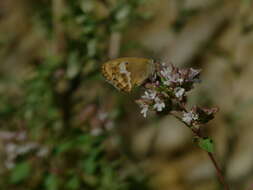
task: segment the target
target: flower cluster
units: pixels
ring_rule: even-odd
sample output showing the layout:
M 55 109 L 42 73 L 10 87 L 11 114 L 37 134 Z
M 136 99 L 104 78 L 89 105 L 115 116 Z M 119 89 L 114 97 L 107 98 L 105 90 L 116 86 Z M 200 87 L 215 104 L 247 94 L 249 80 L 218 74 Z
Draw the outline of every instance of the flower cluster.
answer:
M 187 126 L 192 131 L 195 136 L 194 138 L 194 142 L 197 143 L 200 148 L 208 152 L 208 155 L 215 167 L 221 182 L 226 186 L 226 189 L 229 189 L 225 183 L 224 184 L 224 179 L 216 162 L 213 155 L 214 149 L 214 145 L 212 139 L 206 136 L 202 132 L 202 125 L 213 119 L 215 114 L 218 110 L 218 108 L 203 108 L 196 106 L 191 107 L 193 108 L 188 108 L 187 101 L 187 94 L 194 86 L 194 84 L 200 82 L 199 78 L 200 70 L 192 69 L 193 68 L 185 69 L 179 69 L 172 65 L 168 65 L 157 63 L 154 65 L 156 66 L 154 74 L 143 84 L 145 91 L 141 98 L 136 101 L 139 105 L 141 109 L 141 114 L 146 117 L 148 111 L 162 112 L 163 113 L 172 115 Z
M 78 119 L 76 119 L 80 122 L 78 123 L 80 126 L 84 126 L 88 125 L 89 127 L 88 129 L 90 134 L 93 136 L 99 136 L 104 134 L 109 131 L 110 131 L 114 128 L 114 124 L 112 116 L 97 105 L 93 104 L 89 104 L 91 105 L 86 105 L 86 106 L 78 116 Z M 85 132 L 87 130 L 86 126 L 85 128 Z
M 96 136 L 102 135 L 103 134 L 107 131 L 109 131 L 113 129 L 114 128 L 114 124 L 112 120 L 109 117 L 108 113 L 101 111 L 99 111 L 96 116 L 96 118 L 93 118 L 92 124 L 91 127 L 91 132 L 90 130 L 91 135 Z
M 180 120 L 189 126 L 198 125 L 205 123 L 212 119 L 213 119 L 215 113 L 218 111 L 217 108 L 213 108 L 209 109 L 205 108 L 201 108 L 196 106 L 188 111 L 186 106 L 187 100 L 187 92 L 193 89 L 195 83 L 199 83 L 201 81 L 199 79 L 200 71 L 192 68 L 186 69 L 179 69 L 172 65 L 168 65 L 156 63 L 156 70 L 153 76 L 143 85 L 145 89 L 144 95 L 140 96 L 142 97 L 136 101 L 139 105 L 141 109 L 141 113 L 146 118 L 148 110 L 149 111 L 164 112 L 169 114 L 176 113 Z
M 15 167 L 16 163 L 16 159 L 17 160 L 19 156 L 22 156 L 29 153 L 35 153 L 35 155 L 34 156 L 42 158 L 47 156 L 49 153 L 49 148 L 38 143 L 29 140 L 25 131 L 16 132 L 6 131 L 0 131 L 0 139 L 3 141 L 4 145 L 4 151 L 6 158 L 4 162 L 4 164 L 7 169 L 11 169 Z

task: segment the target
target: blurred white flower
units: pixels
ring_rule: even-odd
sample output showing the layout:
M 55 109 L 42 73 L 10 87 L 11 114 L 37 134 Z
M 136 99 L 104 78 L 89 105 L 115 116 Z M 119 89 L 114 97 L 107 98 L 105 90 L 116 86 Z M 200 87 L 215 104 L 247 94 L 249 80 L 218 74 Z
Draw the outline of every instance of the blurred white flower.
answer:
M 145 99 L 151 99 L 149 100 L 155 99 L 156 95 L 156 91 L 150 90 L 146 91 L 145 90 L 145 94 L 141 97 Z
M 163 109 L 164 107 L 165 109 L 165 104 L 160 98 L 156 97 L 155 100 L 154 109 L 156 109 L 158 111 L 162 111 Z
M 13 160 L 6 160 L 4 163 L 4 164 L 7 169 L 11 169 L 15 167 L 15 164 Z
M 171 85 L 171 81 L 167 80 L 162 82 L 164 83 L 162 84 L 169 86 Z
M 95 128 L 91 130 L 91 135 L 94 136 L 98 136 L 102 134 L 103 132 L 104 131 L 100 128 Z
M 27 137 L 26 132 L 24 131 L 19 133 L 18 132 L 16 139 L 20 141 L 22 141 L 26 139 Z
M 182 120 L 188 124 L 190 125 L 193 120 L 197 120 L 199 117 L 197 114 L 191 111 L 189 112 L 185 112 L 183 115 Z
M 15 159 L 20 155 L 21 155 L 25 154 L 34 150 L 36 150 L 41 146 L 37 143 L 33 142 L 27 142 L 29 143 L 22 144 L 8 143 L 5 145 L 6 159 L 4 162 L 6 168 L 8 169 L 12 169 L 15 165 Z
M 178 98 L 180 98 L 184 95 L 185 89 L 180 87 L 178 87 L 174 89 L 175 96 Z
M 19 145 L 16 150 L 16 152 L 19 156 L 19 154 L 24 154 L 30 151 L 39 147 L 40 146 L 36 143 L 27 143 L 23 145 Z
M 169 79 L 171 82 L 180 83 L 180 84 L 184 82 L 184 79 L 182 78 L 181 77 L 178 73 L 175 73 L 171 75 Z
M 15 133 L 14 132 L 4 131 L 0 131 L 0 139 L 7 140 L 8 140 L 15 137 Z
M 189 79 L 194 79 L 198 74 L 199 76 L 200 70 L 195 69 L 191 68 L 190 68 Z
M 42 147 L 42 149 L 41 147 L 37 153 L 37 156 L 40 157 L 44 157 L 48 155 L 49 151 L 50 150 L 46 147 Z
M 7 153 L 11 154 L 16 152 L 17 146 L 16 144 L 12 143 L 8 143 L 7 145 L 6 143 L 5 149 Z
M 184 82 L 184 80 L 178 73 L 174 72 L 173 71 L 171 67 L 164 67 L 166 68 L 162 68 L 164 69 L 160 71 L 161 75 L 164 77 L 165 81 L 163 81 L 164 84 L 168 86 L 170 86 L 172 82 L 176 83 L 180 83 L 180 84 Z
M 105 126 L 106 130 L 112 130 L 113 129 L 115 125 L 114 125 L 113 121 L 109 120 L 110 121 L 106 122 Z
M 102 112 L 102 111 L 98 113 L 98 116 L 99 120 L 103 121 L 108 117 L 108 113 L 104 112 Z
M 148 106 L 149 105 L 143 104 L 140 105 L 142 109 L 141 110 L 141 115 L 142 113 L 145 118 L 147 116 Z
M 170 67 L 164 67 L 163 70 L 160 71 L 160 72 L 164 78 L 170 77 L 172 72 L 172 68 Z
M 179 82 L 180 84 L 184 82 L 184 79 L 179 77 L 176 79 L 176 82 Z

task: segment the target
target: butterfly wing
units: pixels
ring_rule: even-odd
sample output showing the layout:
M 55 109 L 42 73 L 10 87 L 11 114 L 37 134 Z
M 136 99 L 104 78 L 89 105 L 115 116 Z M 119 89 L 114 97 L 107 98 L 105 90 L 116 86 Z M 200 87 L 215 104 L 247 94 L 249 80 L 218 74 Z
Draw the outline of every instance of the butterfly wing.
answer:
M 119 62 L 116 60 L 112 60 L 107 62 L 102 65 L 102 73 L 103 75 L 109 83 L 110 83 L 115 87 L 120 90 L 122 90 L 126 92 L 130 92 L 132 88 L 131 82 L 131 78 L 124 73 L 122 73 L 120 72 L 120 68 L 119 66 L 121 62 Z
M 152 75 L 155 69 L 154 64 L 152 59 L 140 58 L 128 58 L 129 63 L 128 65 L 128 69 L 131 73 L 131 82 L 133 86 L 137 86 L 141 85 L 144 81 Z
M 117 88 L 126 92 L 130 92 L 134 86 L 138 86 L 142 84 L 154 71 L 154 67 L 153 60 L 151 59 L 127 57 L 128 58 L 120 58 L 111 60 L 107 62 L 102 65 L 102 73 L 107 80 L 109 82 L 114 86 Z

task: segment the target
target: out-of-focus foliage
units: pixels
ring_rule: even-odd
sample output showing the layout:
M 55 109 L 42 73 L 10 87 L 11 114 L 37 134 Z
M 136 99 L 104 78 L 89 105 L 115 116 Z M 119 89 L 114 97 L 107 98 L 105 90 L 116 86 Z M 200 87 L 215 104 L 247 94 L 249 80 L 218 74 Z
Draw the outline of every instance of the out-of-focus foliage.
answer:
M 21 22 L 28 25 L 31 44 L 35 40 L 37 50 L 31 53 L 27 52 L 22 54 L 29 57 L 22 65 L 16 66 L 16 70 L 9 74 L 2 68 L 1 72 L 0 107 L 1 138 L 3 145 L 1 152 L 2 156 L 0 189 L 44 189 L 51 190 L 66 189 L 70 190 L 81 189 L 115 190 L 138 189 L 144 189 L 145 176 L 137 173 L 141 171 L 133 169 L 129 170 L 125 165 L 127 160 L 124 154 L 119 151 L 110 151 L 111 141 L 116 141 L 113 132 L 113 127 L 117 125 L 117 119 L 120 115 L 117 107 L 108 110 L 105 105 L 107 100 L 103 98 L 105 94 L 101 85 L 105 83 L 100 78 L 100 66 L 102 62 L 108 59 L 108 52 L 111 35 L 115 32 L 126 31 L 139 16 L 138 7 L 143 4 L 145 0 L 120 1 L 86 0 L 69 1 L 57 0 L 48 1 L 41 0 L 20 2 L 8 1 L 1 2 L 6 11 L 2 14 L 3 19 L 17 19 L 16 17 L 23 16 Z M 22 35 L 22 28 L 12 26 L 13 32 L 8 34 L 3 30 L 1 34 L 1 60 L 6 59 L 6 66 L 9 71 L 8 58 L 9 54 L 14 57 L 26 47 L 19 47 L 30 43 L 28 39 L 20 40 L 18 35 Z M 15 86 L 8 86 L 13 78 Z M 19 10 L 21 15 L 13 10 L 8 10 L 11 8 Z M 12 24 L 23 25 L 13 21 Z M 19 43 L 17 47 L 10 44 Z M 20 62 L 16 56 L 15 62 Z M 18 70 L 22 67 L 22 71 Z

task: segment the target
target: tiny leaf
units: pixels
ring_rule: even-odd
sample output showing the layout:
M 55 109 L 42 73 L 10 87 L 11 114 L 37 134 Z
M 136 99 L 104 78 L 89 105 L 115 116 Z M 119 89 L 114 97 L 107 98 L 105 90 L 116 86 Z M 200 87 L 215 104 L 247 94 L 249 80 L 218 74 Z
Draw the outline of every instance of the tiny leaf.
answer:
M 75 190 L 80 188 L 80 183 L 79 179 L 75 176 L 74 177 L 70 179 L 66 185 L 67 189 L 71 190 Z
M 22 162 L 18 164 L 17 164 L 13 171 L 12 172 L 11 178 L 10 179 L 11 183 L 18 183 L 26 179 L 29 175 L 31 171 L 31 167 L 29 163 L 27 162 Z
M 59 188 L 59 180 L 57 176 L 53 174 L 50 174 L 50 175 L 46 177 L 45 184 L 47 190 L 58 190 Z
M 213 140 L 209 138 L 200 138 L 199 140 L 199 144 L 198 142 L 200 148 L 201 148 L 206 151 L 212 153 L 214 152 L 214 147 Z

